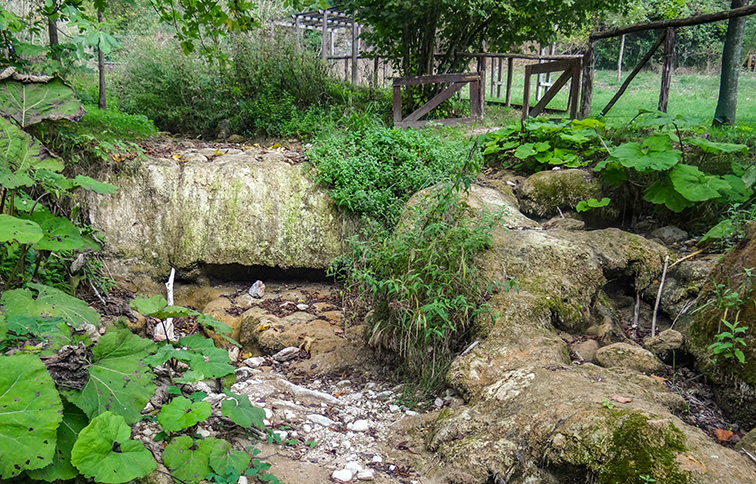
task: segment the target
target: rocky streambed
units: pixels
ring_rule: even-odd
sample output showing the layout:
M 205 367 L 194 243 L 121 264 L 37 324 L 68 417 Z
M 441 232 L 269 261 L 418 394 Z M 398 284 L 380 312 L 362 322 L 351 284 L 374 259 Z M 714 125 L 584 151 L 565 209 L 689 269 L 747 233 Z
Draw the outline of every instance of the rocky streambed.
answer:
M 692 256 L 692 241 L 670 229 L 646 237 L 613 228 L 584 230 L 594 222 L 568 212 L 576 196 L 599 191 L 590 174 L 576 169 L 544 172 L 525 180 L 503 173 L 489 173 L 471 188 L 467 202 L 472 211 L 505 210 L 490 249 L 478 258 L 484 277 L 493 281 L 518 280 L 519 292 L 499 292 L 489 301 L 497 316 L 471 336 L 476 343 L 456 358 L 446 378 L 448 389 L 419 406 L 392 375 L 392 369 L 363 345 L 363 317 L 345 314 L 340 288 L 321 282 L 273 282 L 273 275 L 321 277 L 328 261 L 342 250 L 344 238 L 354 230 L 354 221 L 337 211 L 299 153 L 261 148 L 181 147 L 169 157 L 151 159 L 108 179 L 122 187 L 120 193 L 92 200 L 92 222 L 103 230 L 108 242 L 106 264 L 125 288 L 156 293 L 161 287 L 153 282 L 175 266 L 182 278 L 200 285 L 176 289 L 177 304 L 188 304 L 232 326 L 243 350 L 231 353 L 238 366 L 235 389 L 266 410 L 268 420 L 284 444 L 261 444 L 262 456 L 274 464 L 273 472 L 288 484 L 373 479 L 379 482 L 518 483 L 650 482 L 739 484 L 756 482 L 752 428 L 756 393 L 748 371 L 729 380 L 703 364 L 708 340 L 689 331 L 697 325 L 691 309 L 705 304 L 711 274 L 729 274 L 714 257 Z M 666 257 L 671 257 L 657 316 L 660 336 L 647 339 Z M 247 293 L 250 283 L 259 278 L 267 284 L 264 296 L 256 299 Z M 246 283 L 212 287 L 210 278 L 235 276 Z M 711 396 L 733 408 L 725 418 L 711 403 Z M 207 388 L 208 400 L 218 406 L 220 388 Z M 730 448 L 740 437 L 743 454 Z M 210 426 L 201 431 L 209 434 L 226 430 Z M 715 387 L 693 386 L 704 379 Z M 411 203 L 421 203 L 422 192 Z

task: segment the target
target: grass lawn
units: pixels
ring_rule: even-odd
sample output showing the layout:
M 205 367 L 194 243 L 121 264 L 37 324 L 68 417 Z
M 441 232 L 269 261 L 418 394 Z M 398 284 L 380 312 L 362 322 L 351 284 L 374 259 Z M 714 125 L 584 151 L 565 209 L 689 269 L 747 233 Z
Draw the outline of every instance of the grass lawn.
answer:
M 673 72 L 668 112 L 672 114 L 681 114 L 687 117 L 701 119 L 702 124 L 708 124 L 713 117 L 717 101 L 719 86 L 719 77 L 715 74 L 680 74 L 676 76 Z M 606 117 L 621 120 L 629 120 L 642 108 L 653 110 L 657 108 L 661 78 L 661 74 L 650 72 L 641 72 L 633 81 Z M 737 117 L 738 124 L 756 128 L 756 72 L 741 72 L 739 84 L 738 107 Z M 596 71 L 592 109 L 592 115 L 596 116 L 616 92 L 626 77 L 617 83 L 616 71 Z M 524 80 L 524 68 L 516 68 L 513 82 L 511 100 L 518 105 L 522 103 Z M 567 105 L 567 85 L 548 106 L 565 109 Z M 533 80 L 531 106 L 536 103 L 534 94 L 535 80 Z M 490 79 L 486 87 L 486 98 L 490 101 Z

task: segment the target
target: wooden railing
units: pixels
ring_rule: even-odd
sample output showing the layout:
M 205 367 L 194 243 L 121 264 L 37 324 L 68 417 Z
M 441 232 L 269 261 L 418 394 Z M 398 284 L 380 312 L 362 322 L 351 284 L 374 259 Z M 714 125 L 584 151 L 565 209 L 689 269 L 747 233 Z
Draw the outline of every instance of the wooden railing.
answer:
M 538 64 L 533 64 L 525 66 L 525 74 L 522 116 L 523 121 L 529 117 L 534 117 L 541 113 L 546 106 L 567 83 L 571 81 L 568 103 L 568 109 L 570 118 L 575 119 L 578 115 L 578 107 L 580 87 L 581 59 L 563 59 L 551 62 Z M 550 73 L 559 71 L 564 71 L 562 75 L 550 86 L 543 96 L 533 108 L 530 108 L 530 99 L 531 77 L 534 74 Z
M 461 73 L 397 78 L 393 79 L 393 110 L 394 126 L 399 128 L 416 127 L 421 127 L 431 121 L 446 125 L 454 125 L 482 119 L 484 111 L 485 90 L 485 72 Z M 429 113 L 435 108 L 461 90 L 465 85 L 469 85 L 470 103 L 470 117 L 433 120 L 421 120 L 421 118 Z M 451 84 L 426 103 L 406 117 L 402 116 L 401 86 L 426 85 L 428 84 Z

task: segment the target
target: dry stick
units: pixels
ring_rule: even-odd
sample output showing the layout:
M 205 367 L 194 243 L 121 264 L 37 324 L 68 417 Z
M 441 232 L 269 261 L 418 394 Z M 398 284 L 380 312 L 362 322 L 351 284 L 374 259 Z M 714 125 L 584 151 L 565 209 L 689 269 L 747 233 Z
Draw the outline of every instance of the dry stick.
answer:
M 170 307 L 174 304 L 174 300 L 173 287 L 175 275 L 175 269 L 171 267 L 171 269 L 168 281 L 165 285 L 167 290 L 167 302 Z M 173 318 L 168 318 L 163 326 L 164 334 L 166 340 L 170 341 L 173 334 Z M 168 331 L 166 327 L 170 328 L 170 335 Z
M 656 324 L 657 314 L 660 303 L 662 293 L 666 277 L 669 261 L 669 257 L 668 254 L 665 258 L 665 260 L 662 277 L 659 288 L 654 309 L 652 320 L 651 336 L 652 338 L 656 336 Z
M 676 265 L 684 261 L 694 257 L 700 254 L 704 251 L 703 250 L 699 250 L 695 252 L 690 254 L 689 255 L 682 258 L 673 263 L 670 267 L 670 269 Z
M 640 295 L 638 292 L 636 295 L 636 303 L 634 309 L 633 323 L 632 327 L 633 331 L 633 339 L 637 340 L 638 336 L 638 328 L 640 308 Z

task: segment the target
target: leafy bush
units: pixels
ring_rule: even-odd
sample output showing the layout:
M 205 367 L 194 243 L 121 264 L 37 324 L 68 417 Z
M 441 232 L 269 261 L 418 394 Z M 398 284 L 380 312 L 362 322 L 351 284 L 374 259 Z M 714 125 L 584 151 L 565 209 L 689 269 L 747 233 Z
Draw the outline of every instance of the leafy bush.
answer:
M 592 167 L 601 177 L 606 186 L 615 189 L 620 187 L 629 193 L 628 199 L 642 198 L 648 203 L 664 207 L 675 214 L 693 207 L 701 207 L 702 202 L 721 204 L 720 211 L 730 204 L 745 202 L 751 198 L 756 180 L 756 168 L 748 166 L 745 156 L 749 151 L 747 145 L 716 142 L 699 135 L 704 131 L 694 123 L 682 118 L 642 110 L 627 126 L 613 126 L 598 120 L 565 121 L 556 123 L 536 120 L 520 125 L 509 126 L 486 137 L 484 154 L 489 157 L 489 162 L 500 160 L 507 166 L 530 173 L 555 166 L 575 167 Z M 580 207 L 587 208 L 598 203 L 588 201 Z
M 485 301 L 494 287 L 480 279 L 474 260 L 475 254 L 491 245 L 491 230 L 500 219 L 500 214 L 491 213 L 479 218 L 472 215 L 464 200 L 469 181 L 461 175 L 462 169 L 475 168 L 473 160 L 457 170 L 451 180 L 431 190 L 426 196 L 408 209 L 408 217 L 391 233 L 373 221 L 360 237 L 350 239 L 351 251 L 332 265 L 331 272 L 346 274 L 347 286 L 352 294 L 363 298 L 375 311 L 368 321 L 370 343 L 380 349 L 389 350 L 400 357 L 409 376 L 419 380 L 424 391 L 432 390 L 441 382 L 450 363 L 467 339 L 472 325 L 479 318 L 491 312 Z
M 442 180 L 461 168 L 470 151 L 469 143 L 453 131 L 419 130 L 403 130 L 376 126 L 363 116 L 354 115 L 342 122 L 352 130 L 329 132 L 316 139 L 308 157 L 318 169 L 319 180 L 331 186 L 331 195 L 340 206 L 352 212 L 369 216 L 388 226 L 393 226 L 397 221 L 405 203 L 414 193 Z M 473 155 L 476 165 L 480 156 L 475 148 Z

